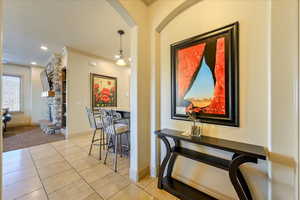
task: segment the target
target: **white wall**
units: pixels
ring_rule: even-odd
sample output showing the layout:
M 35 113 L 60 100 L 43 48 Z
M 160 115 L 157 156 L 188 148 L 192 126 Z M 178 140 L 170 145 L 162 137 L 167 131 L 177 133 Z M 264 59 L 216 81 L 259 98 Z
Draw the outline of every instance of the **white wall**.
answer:
M 68 137 L 74 134 L 84 132 L 91 130 L 89 124 L 85 109 L 85 107 L 90 107 L 90 73 L 93 73 L 115 77 L 117 77 L 117 84 L 118 88 L 117 90 L 118 100 L 117 105 L 120 107 L 130 107 L 130 100 L 129 96 L 130 86 L 130 67 L 125 67 L 117 66 L 113 63 L 92 57 L 79 53 L 71 51 L 68 51 L 67 72 L 67 131 Z M 98 66 L 90 66 L 88 62 L 96 62 Z
M 44 68 L 36 67 L 22 66 L 20 65 L 6 64 L 3 69 L 3 73 L 9 75 L 14 75 L 21 76 L 22 80 L 21 87 L 21 112 L 13 113 L 12 120 L 8 124 L 9 127 L 14 126 L 27 125 L 34 124 L 38 124 L 39 120 L 45 119 L 45 112 L 47 112 L 47 103 L 45 98 L 41 98 L 42 88 L 40 77 L 40 73 Z

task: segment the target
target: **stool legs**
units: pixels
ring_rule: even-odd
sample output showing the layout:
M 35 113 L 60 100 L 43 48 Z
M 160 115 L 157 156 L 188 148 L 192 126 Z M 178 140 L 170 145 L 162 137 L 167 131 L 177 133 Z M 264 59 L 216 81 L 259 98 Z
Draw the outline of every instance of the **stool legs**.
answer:
M 122 141 L 122 135 L 120 135 L 119 138 L 120 141 L 119 142 L 120 155 L 121 159 L 123 154 Z
M 110 147 L 112 148 L 114 155 L 114 171 L 117 172 L 118 157 L 118 153 L 120 153 L 120 157 L 123 157 L 123 153 L 122 138 L 123 134 L 117 134 L 113 135 L 109 134 L 108 141 L 108 147 L 106 149 L 106 153 L 104 161 L 104 164 L 106 164 L 106 162 Z M 129 140 L 128 133 L 126 133 L 128 142 L 128 148 L 130 148 L 129 145 Z M 113 145 L 109 143 L 113 142 L 112 143 L 114 142 L 113 146 L 110 145 Z
M 100 136 L 99 143 L 100 141 L 99 152 L 99 160 L 101 160 L 102 152 L 101 150 L 102 146 L 102 142 L 103 132 L 101 128 L 100 132 Z
M 107 146 L 106 151 L 105 159 L 104 160 L 104 164 L 106 164 L 107 157 L 109 149 L 111 138 L 111 134 L 109 134 Z
M 127 133 L 126 134 L 128 145 L 128 154 L 130 154 L 130 141 L 129 132 Z
M 105 146 L 107 143 L 105 141 L 105 134 L 103 130 L 102 131 L 102 136 L 103 146 L 103 150 L 105 150 Z
M 96 132 L 96 130 L 95 128 L 93 135 L 90 147 L 89 151 L 89 155 L 91 155 L 91 152 L 94 141 L 95 136 Z
M 114 167 L 114 171 L 117 172 L 117 158 L 118 150 L 117 152 L 118 146 L 118 139 L 119 141 L 118 135 L 115 135 L 115 154 Z

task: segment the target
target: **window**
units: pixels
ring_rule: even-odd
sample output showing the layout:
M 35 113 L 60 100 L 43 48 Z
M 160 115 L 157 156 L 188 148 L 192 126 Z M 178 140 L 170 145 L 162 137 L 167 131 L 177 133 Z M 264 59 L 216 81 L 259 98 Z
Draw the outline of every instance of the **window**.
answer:
M 9 111 L 14 112 L 21 111 L 21 78 L 20 76 L 4 75 L 3 76 L 3 92 L 2 107 L 5 108 L 9 108 Z

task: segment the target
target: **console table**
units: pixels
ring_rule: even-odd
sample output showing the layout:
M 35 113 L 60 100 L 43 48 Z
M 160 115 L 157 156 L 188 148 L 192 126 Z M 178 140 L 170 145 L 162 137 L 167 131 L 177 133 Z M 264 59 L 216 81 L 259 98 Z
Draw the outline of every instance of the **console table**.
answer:
M 179 181 L 171 177 L 171 176 L 176 159 L 178 155 L 222 169 L 228 171 L 231 182 L 240 200 L 251 200 L 253 199 L 247 184 L 239 168 L 240 165 L 248 162 L 257 163 L 258 159 L 266 160 L 266 154 L 264 147 L 221 139 L 205 136 L 198 137 L 192 136 L 183 136 L 181 131 L 168 129 L 165 129 L 154 132 L 164 143 L 167 151 L 159 170 L 158 183 L 158 188 L 163 189 L 183 200 L 213 200 L 216 199 Z M 234 153 L 231 160 L 229 160 L 185 148 L 180 145 L 180 141 L 183 141 L 206 146 L 217 149 Z M 167 137 L 172 139 L 175 143 L 174 147 L 171 147 Z

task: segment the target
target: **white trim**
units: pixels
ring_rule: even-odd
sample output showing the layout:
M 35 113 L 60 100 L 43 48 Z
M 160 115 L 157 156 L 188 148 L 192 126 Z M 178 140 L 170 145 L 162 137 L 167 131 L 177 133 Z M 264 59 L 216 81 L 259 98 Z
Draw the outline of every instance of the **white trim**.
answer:
M 130 178 L 132 181 L 137 182 L 148 175 L 149 175 L 149 166 L 147 166 L 147 167 L 139 171 L 136 170 L 132 168 L 129 169 L 129 174 Z
M 272 92 L 271 83 L 271 58 L 271 52 L 272 54 L 271 43 L 272 37 L 271 32 L 272 26 L 271 28 L 272 17 L 271 12 L 272 8 L 271 1 L 269 1 L 268 4 L 268 8 L 267 12 L 269 24 L 268 29 L 268 38 L 269 36 L 268 45 L 268 55 L 269 57 L 267 63 L 268 61 L 268 66 L 267 64 L 268 70 L 268 149 L 272 149 L 272 114 L 271 109 L 272 111 L 271 100 L 271 90 Z M 272 163 L 269 161 L 267 161 L 267 171 L 269 179 L 270 180 L 272 180 Z M 272 181 L 268 181 L 268 199 L 271 200 L 272 196 Z
M 169 14 L 162 19 L 155 29 L 154 38 L 155 38 L 154 47 L 154 52 L 153 56 L 155 61 L 152 65 L 151 78 L 152 97 L 151 108 L 151 166 L 151 176 L 155 177 L 158 173 L 158 169 L 161 161 L 160 155 L 161 156 L 160 143 L 157 138 L 154 134 L 154 131 L 161 128 L 160 123 L 161 108 L 160 101 L 161 101 L 160 96 L 160 84 L 161 86 L 160 79 L 160 34 L 163 30 L 169 23 L 183 12 L 203 0 L 185 0 L 185 1 L 172 10 Z
M 300 2 L 299 0 L 297 1 L 298 3 L 298 61 L 297 86 L 298 86 L 297 95 L 298 100 L 297 103 L 298 121 L 298 126 L 297 128 L 298 132 L 297 137 L 298 135 L 298 146 L 297 151 L 298 161 L 297 166 L 298 164 L 296 171 L 297 182 L 296 193 L 296 198 L 299 199 L 300 195 L 299 193 L 300 189 L 300 176 L 299 178 L 300 167 L 299 163 L 300 159 L 300 135 L 299 137 L 300 131 L 300 109 L 299 111 L 300 105 L 300 96 L 299 98 L 300 91 L 299 93 L 300 87 L 299 85 L 300 81 L 300 44 Z
M 186 10 L 199 2 L 204 1 L 202 0 L 187 0 L 178 6 L 165 17 L 157 27 L 155 30 L 159 33 L 175 18 L 180 15 L 180 14 Z

